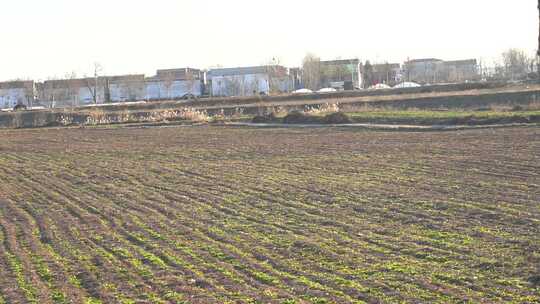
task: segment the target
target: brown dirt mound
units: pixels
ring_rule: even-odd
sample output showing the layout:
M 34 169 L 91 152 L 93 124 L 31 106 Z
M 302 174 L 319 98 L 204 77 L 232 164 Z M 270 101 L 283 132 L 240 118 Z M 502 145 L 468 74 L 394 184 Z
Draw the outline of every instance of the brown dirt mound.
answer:
M 260 116 L 256 116 L 252 119 L 252 123 L 267 123 L 276 122 L 278 119 L 273 112 L 268 115 L 263 115 L 265 116 L 258 115 Z
M 328 124 L 345 124 L 352 123 L 352 121 L 345 113 L 341 112 L 337 112 L 335 113 L 329 114 L 324 117 L 324 122 Z
M 321 123 L 321 118 L 306 114 L 303 112 L 297 111 L 293 111 L 283 118 L 283 123 L 288 124 L 306 124 Z

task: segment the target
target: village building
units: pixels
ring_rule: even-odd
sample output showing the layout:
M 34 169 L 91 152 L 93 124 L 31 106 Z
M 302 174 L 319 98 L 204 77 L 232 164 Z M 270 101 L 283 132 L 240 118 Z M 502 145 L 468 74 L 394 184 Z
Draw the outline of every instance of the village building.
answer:
M 288 72 L 287 68 L 277 65 L 270 65 L 268 66 L 262 66 L 216 69 L 210 70 L 208 74 L 208 84 L 211 89 L 212 96 L 242 96 L 265 95 L 285 93 L 291 92 L 293 88 L 293 82 Z
M 27 106 L 32 106 L 35 96 L 35 90 L 33 81 L 13 81 L 9 82 L 0 82 L 0 108 L 8 109 L 6 108 L 12 108 L 19 104 Z
M 145 79 L 145 88 L 146 94 L 145 99 L 149 100 L 174 99 L 183 98 L 187 96 L 200 96 L 203 94 L 204 86 L 204 74 L 200 69 L 184 68 L 178 69 L 170 69 L 158 70 L 155 76 L 151 77 Z

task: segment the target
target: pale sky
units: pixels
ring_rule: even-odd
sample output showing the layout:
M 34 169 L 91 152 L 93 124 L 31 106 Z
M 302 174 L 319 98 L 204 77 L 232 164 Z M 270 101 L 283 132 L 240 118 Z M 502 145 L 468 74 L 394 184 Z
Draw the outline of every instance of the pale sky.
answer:
M 96 0 L 0 0 L 0 81 L 20 78 L 37 80 L 63 76 L 74 70 L 80 75 L 92 73 L 93 63 L 98 61 L 103 67 L 103 73 L 109 75 L 135 73 L 144 73 L 150 76 L 159 68 L 193 67 L 198 68 L 246 66 L 264 64 L 276 56 L 285 66 L 299 66 L 305 54 L 310 51 L 324 59 L 348 58 L 353 57 L 374 62 L 402 62 L 409 58 L 435 57 L 446 60 L 472 58 L 482 59 L 488 64 L 507 48 L 519 48 L 531 53 L 536 49 L 538 30 L 537 0 L 454 0 L 450 1 L 430 0 L 339 0 L 325 1 L 303 0 Z

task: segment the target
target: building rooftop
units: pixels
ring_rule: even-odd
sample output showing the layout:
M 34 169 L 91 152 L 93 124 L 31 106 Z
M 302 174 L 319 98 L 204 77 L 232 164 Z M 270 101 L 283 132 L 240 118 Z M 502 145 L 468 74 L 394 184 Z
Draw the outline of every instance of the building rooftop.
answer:
M 199 79 L 200 77 L 201 70 L 187 67 L 186 68 L 164 69 L 157 70 L 156 75 L 156 76 L 151 78 L 158 79 L 162 79 L 160 80 L 167 79 L 182 80 L 195 79 Z
M 132 75 L 128 75 L 110 76 L 106 76 L 107 80 L 111 83 L 131 82 L 138 81 L 144 81 L 145 77 L 145 75 L 143 74 L 136 74 Z
M 287 70 L 285 67 L 276 65 L 277 66 L 258 66 L 246 67 L 228 68 L 214 69 L 210 70 L 208 74 L 210 77 L 223 76 L 245 75 L 254 74 L 264 74 L 270 72 L 286 72 Z
M 22 89 L 26 88 L 31 89 L 33 88 L 34 82 L 30 80 L 31 81 L 14 81 L 4 82 L 0 82 L 0 89 Z
M 475 65 L 477 64 L 477 60 L 475 59 L 464 59 L 466 60 L 461 60 L 445 61 L 444 63 L 448 65 Z
M 418 63 L 435 62 L 443 62 L 443 60 L 435 58 L 424 58 L 422 59 L 416 59 L 410 60 L 406 63 Z
M 84 87 L 91 86 L 94 84 L 95 80 L 94 78 L 78 78 L 76 79 L 62 79 L 46 80 L 43 84 L 44 87 L 48 89 L 73 88 L 80 88 Z M 98 81 L 102 80 L 104 78 L 99 78 Z
M 373 69 L 376 70 L 383 70 L 388 68 L 391 69 L 398 69 L 402 66 L 398 63 L 384 63 L 380 64 L 372 64 Z
M 337 60 L 321 61 L 320 63 L 323 65 L 348 65 L 353 64 L 357 65 L 360 63 L 359 59 L 339 59 Z

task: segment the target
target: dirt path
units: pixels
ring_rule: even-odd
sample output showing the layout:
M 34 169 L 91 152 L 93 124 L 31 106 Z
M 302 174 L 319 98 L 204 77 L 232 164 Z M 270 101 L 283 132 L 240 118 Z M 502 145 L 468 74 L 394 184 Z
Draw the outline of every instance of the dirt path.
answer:
M 263 128 L 340 128 L 351 128 L 375 130 L 398 131 L 458 131 L 463 130 L 486 129 L 520 127 L 540 126 L 539 124 L 507 124 L 485 125 L 434 125 L 430 126 L 418 125 L 407 125 L 385 124 L 367 124 L 363 123 L 341 124 L 291 124 L 269 123 L 252 123 L 235 122 L 231 123 L 225 123 L 226 126 L 246 127 Z

